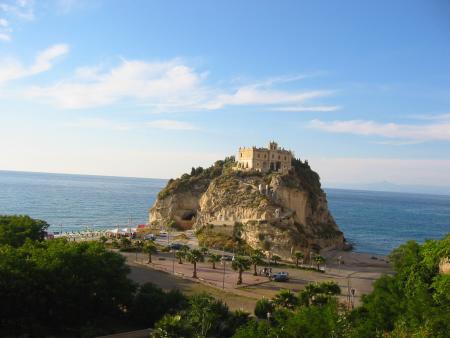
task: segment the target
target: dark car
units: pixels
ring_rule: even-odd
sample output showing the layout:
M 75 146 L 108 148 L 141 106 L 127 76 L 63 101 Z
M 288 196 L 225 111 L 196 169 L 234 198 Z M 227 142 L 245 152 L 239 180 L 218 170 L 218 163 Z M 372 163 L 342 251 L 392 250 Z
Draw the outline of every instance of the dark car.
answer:
M 222 261 L 231 261 L 233 260 L 233 256 L 227 255 L 223 255 L 221 258 Z
M 289 274 L 286 272 L 278 272 L 272 275 L 272 280 L 276 281 L 277 282 L 287 282 L 289 279 Z
M 183 244 L 177 243 L 171 243 L 170 245 L 170 249 L 173 250 L 180 250 L 183 246 Z
M 144 240 L 149 240 L 154 241 L 156 238 L 156 236 L 152 234 L 148 234 L 144 236 Z

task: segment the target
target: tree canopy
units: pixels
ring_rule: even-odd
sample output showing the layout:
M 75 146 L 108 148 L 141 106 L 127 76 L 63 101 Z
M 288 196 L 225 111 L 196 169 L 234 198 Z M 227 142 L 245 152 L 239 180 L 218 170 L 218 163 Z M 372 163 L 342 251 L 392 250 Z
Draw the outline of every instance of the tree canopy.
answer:
M 26 239 L 35 240 L 43 240 L 49 225 L 45 221 L 37 220 L 25 215 L 0 215 L 0 245 L 10 245 L 16 247 L 23 245 Z

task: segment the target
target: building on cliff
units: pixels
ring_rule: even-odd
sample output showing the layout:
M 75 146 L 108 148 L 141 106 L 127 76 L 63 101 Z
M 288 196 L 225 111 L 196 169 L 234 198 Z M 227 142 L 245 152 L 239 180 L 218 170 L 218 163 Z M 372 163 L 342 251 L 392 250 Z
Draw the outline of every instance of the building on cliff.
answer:
M 233 169 L 238 170 L 254 170 L 262 172 L 275 171 L 286 173 L 290 171 L 292 166 L 291 161 L 292 163 L 293 154 L 291 151 L 280 148 L 276 142 L 273 141 L 269 143 L 269 148 L 243 147 L 238 150 L 236 165 Z

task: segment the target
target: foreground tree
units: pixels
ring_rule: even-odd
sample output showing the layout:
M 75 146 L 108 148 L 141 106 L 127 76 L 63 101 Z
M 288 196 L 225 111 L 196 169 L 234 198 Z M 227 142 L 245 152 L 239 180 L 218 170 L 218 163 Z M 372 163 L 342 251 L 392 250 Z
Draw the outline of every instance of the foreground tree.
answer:
M 18 216 L 14 215 L 10 216 L 0 215 L 0 245 L 10 245 L 14 247 L 18 247 L 24 244 L 25 240 L 28 239 L 35 241 L 40 241 L 44 239 L 47 230 L 49 226 L 47 222 L 40 220 L 34 219 L 28 216 Z
M 147 242 L 144 247 L 144 251 L 148 254 L 148 264 L 152 263 L 152 255 L 156 254 L 158 251 L 156 245 L 152 242 Z
M 264 256 L 261 250 L 254 250 L 251 256 L 250 257 L 251 264 L 253 265 L 254 271 L 253 275 L 256 276 L 257 276 L 257 267 L 258 265 L 262 265 L 264 262 L 263 258 Z
M 189 262 L 193 264 L 193 278 L 197 278 L 197 264 L 198 262 L 202 262 L 204 259 L 204 257 L 201 251 L 197 249 L 192 249 L 187 253 L 187 257 L 186 257 Z
M 294 294 L 288 290 L 281 290 L 272 300 L 273 304 L 276 306 L 282 307 L 283 308 L 292 309 L 296 307 L 298 303 L 298 299 L 295 294 Z
M 248 258 L 241 256 L 235 256 L 233 261 L 232 262 L 232 266 L 233 270 L 238 271 L 238 278 L 237 283 L 238 285 L 242 284 L 242 276 L 243 272 L 249 269 L 251 264 L 251 262 Z
M 27 336 L 31 337 L 52 336 L 73 336 L 74 332 L 80 332 L 82 327 L 100 327 L 107 318 L 121 318 L 123 314 L 122 309 L 130 304 L 134 290 L 134 285 L 127 277 L 129 270 L 125 263 L 125 259 L 119 254 L 109 251 L 99 242 L 68 242 L 62 239 L 42 242 L 28 242 L 16 249 L 10 246 L 0 246 L 0 336 L 5 337 Z
M 298 251 L 294 253 L 294 256 L 296 260 L 296 267 L 298 268 L 300 260 L 303 262 L 304 256 L 303 252 Z

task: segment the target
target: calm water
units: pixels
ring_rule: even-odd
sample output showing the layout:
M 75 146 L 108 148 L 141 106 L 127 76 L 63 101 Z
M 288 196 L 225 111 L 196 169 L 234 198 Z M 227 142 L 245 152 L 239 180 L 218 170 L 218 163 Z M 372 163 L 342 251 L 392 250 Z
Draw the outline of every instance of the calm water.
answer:
M 86 226 L 98 228 L 109 228 L 118 224 L 126 225 L 131 216 L 134 223 L 146 223 L 148 210 L 152 204 L 158 192 L 165 184 L 166 180 L 74 175 L 31 173 L 0 171 L 0 214 L 27 214 L 33 217 L 46 220 L 54 231 L 58 231 L 61 223 L 64 230 L 84 230 Z M 428 238 L 439 238 L 450 232 L 450 196 L 443 196 L 331 189 L 327 189 L 328 202 L 332 213 L 347 239 L 354 244 L 356 251 L 385 254 L 405 241 L 411 239 L 422 241 Z

